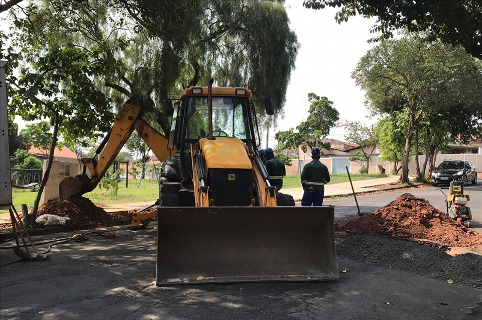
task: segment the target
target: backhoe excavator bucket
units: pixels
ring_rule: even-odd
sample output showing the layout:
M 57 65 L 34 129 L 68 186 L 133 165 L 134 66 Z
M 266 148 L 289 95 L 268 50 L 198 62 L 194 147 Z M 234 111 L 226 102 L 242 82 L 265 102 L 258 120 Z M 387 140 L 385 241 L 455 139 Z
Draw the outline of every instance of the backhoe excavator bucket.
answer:
M 75 177 L 67 177 L 62 180 L 59 184 L 59 196 L 60 200 L 64 200 L 76 195 L 81 195 L 92 190 L 89 188 L 89 184 L 90 179 L 85 175 L 79 175 Z
M 339 276 L 335 250 L 333 225 L 334 219 L 334 207 L 211 207 L 205 208 L 183 207 L 158 207 L 158 244 L 156 277 L 157 285 L 191 284 L 210 283 L 319 281 L 334 280 Z

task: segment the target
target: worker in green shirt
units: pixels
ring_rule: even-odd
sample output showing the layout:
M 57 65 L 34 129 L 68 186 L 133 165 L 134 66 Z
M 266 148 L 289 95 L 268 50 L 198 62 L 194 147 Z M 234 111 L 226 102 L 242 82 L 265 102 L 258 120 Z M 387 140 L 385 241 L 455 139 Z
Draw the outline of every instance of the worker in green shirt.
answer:
M 271 185 L 276 187 L 277 192 L 282 188 L 283 184 L 283 178 L 286 174 L 285 167 L 284 163 L 277 159 L 274 155 L 273 149 L 269 147 L 265 149 L 264 154 L 266 159 L 265 166 L 269 176 L 268 179 Z
M 328 169 L 325 165 L 320 162 L 321 153 L 320 148 L 314 147 L 312 150 L 312 161 L 304 166 L 301 175 L 301 180 L 304 192 L 301 202 L 301 206 L 322 206 L 323 202 L 324 194 L 324 185 L 330 181 L 330 177 Z

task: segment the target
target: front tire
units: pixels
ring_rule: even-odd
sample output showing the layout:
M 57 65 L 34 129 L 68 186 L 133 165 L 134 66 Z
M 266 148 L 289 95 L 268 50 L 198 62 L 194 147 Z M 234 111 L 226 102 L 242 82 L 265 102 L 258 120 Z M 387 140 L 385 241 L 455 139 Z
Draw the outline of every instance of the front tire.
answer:
M 292 196 L 287 194 L 279 193 L 278 191 L 277 196 L 277 206 L 295 206 L 295 202 Z
M 475 178 L 471 181 L 473 185 L 476 185 L 477 183 L 477 174 L 473 177 Z

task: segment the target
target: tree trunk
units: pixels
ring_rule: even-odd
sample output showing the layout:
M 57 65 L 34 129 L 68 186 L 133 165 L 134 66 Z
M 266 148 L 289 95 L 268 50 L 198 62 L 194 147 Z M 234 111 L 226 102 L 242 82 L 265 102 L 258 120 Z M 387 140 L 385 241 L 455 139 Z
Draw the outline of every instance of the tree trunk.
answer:
M 270 127 L 269 124 L 266 128 L 266 147 L 269 147 L 269 131 Z
M 402 183 L 406 183 L 409 182 L 409 171 L 408 166 L 410 158 L 411 141 L 413 130 L 415 114 L 415 105 L 412 103 L 410 107 L 410 112 L 409 123 L 407 131 L 405 148 L 402 160 L 402 172 L 401 177 L 400 179 Z
M 367 174 L 369 174 L 369 164 L 373 154 L 376 148 L 376 144 L 372 149 L 369 156 L 366 154 L 367 161 L 366 162 Z
M 39 205 L 42 193 L 48 180 L 54 156 L 54 151 L 55 151 L 58 138 L 57 135 L 58 135 L 59 121 L 59 116 L 57 112 L 54 112 L 54 128 L 52 137 L 52 141 L 50 146 L 47 166 L 37 194 L 36 198 L 34 202 L 33 212 L 33 216 L 36 217 L 37 215 Z
M 431 155 L 429 150 L 427 149 L 425 154 L 425 158 L 422 166 L 422 170 L 421 171 L 423 176 L 425 177 L 425 174 L 427 166 L 428 161 Z
M 417 180 L 419 181 L 423 181 L 423 177 L 422 177 L 420 169 L 419 156 L 419 129 L 417 126 L 415 129 L 415 151 L 416 155 L 415 158 L 416 170 Z

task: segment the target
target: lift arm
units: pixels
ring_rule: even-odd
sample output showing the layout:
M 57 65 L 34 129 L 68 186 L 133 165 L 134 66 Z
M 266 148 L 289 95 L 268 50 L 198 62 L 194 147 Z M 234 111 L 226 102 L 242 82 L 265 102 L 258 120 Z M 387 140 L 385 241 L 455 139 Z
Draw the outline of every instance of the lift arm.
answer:
M 83 166 L 83 174 L 76 177 L 68 177 L 59 183 L 59 194 L 61 199 L 65 199 L 77 194 L 83 194 L 94 189 L 100 181 L 134 130 L 136 130 L 161 162 L 165 160 L 170 155 L 170 151 L 167 147 L 168 139 L 145 122 L 140 118 L 140 107 L 129 103 L 125 103 L 115 118 L 114 124 L 107 138 L 97 150 L 98 160 L 96 160 L 96 155 L 92 158 L 85 158 L 81 159 Z M 87 168 L 90 174 L 90 179 L 86 172 Z

